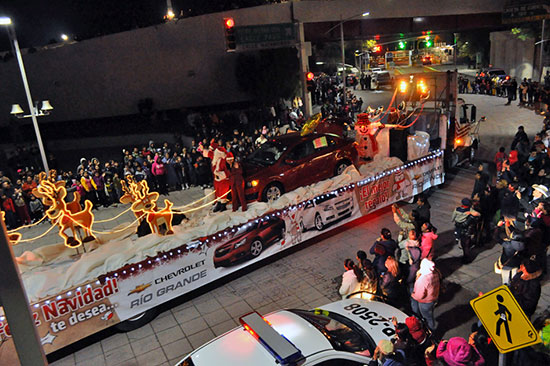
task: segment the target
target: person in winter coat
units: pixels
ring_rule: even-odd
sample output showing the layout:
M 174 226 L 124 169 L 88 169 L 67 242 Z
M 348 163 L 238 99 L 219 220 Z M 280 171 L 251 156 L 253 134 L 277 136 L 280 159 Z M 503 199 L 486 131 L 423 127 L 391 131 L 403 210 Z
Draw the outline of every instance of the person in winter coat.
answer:
M 239 159 L 236 159 L 233 163 L 230 170 L 229 177 L 231 185 L 232 205 L 232 210 L 233 212 L 237 211 L 240 206 L 243 212 L 247 210 L 247 204 L 245 194 L 245 184 L 243 176 L 243 170 L 240 163 Z
M 364 251 L 360 250 L 357 253 L 356 257 L 358 261 L 358 266 L 363 273 L 363 279 L 360 284 L 362 292 L 363 290 L 371 294 L 376 294 L 378 287 L 378 276 L 372 262 L 367 258 L 367 255 Z
M 426 197 L 423 195 L 419 195 L 418 199 L 417 200 L 417 205 L 416 210 L 418 213 L 419 220 L 424 223 L 426 222 L 430 222 L 431 216 L 430 210 L 431 206 L 428 201 Z
M 408 234 L 408 239 L 399 243 L 399 248 L 397 251 L 398 254 L 397 259 L 400 264 L 401 272 L 407 286 L 408 293 L 412 293 L 417 272 L 419 268 L 421 259 L 421 251 L 417 233 L 416 230 L 410 230 Z
M 411 307 L 414 314 L 419 317 L 425 320 L 428 327 L 433 331 L 436 329 L 436 324 L 434 316 L 434 310 L 435 304 L 439 296 L 440 280 L 439 274 L 435 268 L 435 263 L 427 259 L 422 259 L 420 266 L 411 296 Z
M 386 297 L 389 304 L 393 306 L 399 306 L 400 295 L 400 291 L 399 276 L 400 276 L 399 265 L 396 259 L 392 256 L 388 256 L 385 262 L 386 271 L 382 273 L 379 279 L 379 283 L 378 287 L 381 291 L 382 295 Z
M 540 280 L 542 273 L 542 271 L 534 260 L 525 260 L 520 266 L 519 271 L 513 278 L 510 285 L 510 289 L 515 298 L 527 316 L 530 318 L 535 311 L 541 295 L 541 287 Z
M 403 366 L 407 365 L 406 359 L 403 351 L 401 350 L 396 351 L 393 343 L 389 340 L 380 340 L 374 352 L 373 359 L 369 365 L 396 366 Z
M 370 254 L 374 255 L 373 265 L 374 265 L 377 272 L 379 274 L 386 272 L 385 262 L 388 256 L 394 256 L 396 251 L 399 245 L 392 239 L 390 230 L 386 228 L 382 228 L 380 237 L 379 238 L 370 249 Z
M 168 195 L 168 192 L 166 176 L 166 168 L 159 154 L 157 153 L 154 158 L 154 163 L 152 164 L 151 171 L 155 179 L 159 194 Z
M 485 366 L 485 361 L 479 352 L 464 339 L 460 337 L 454 337 L 446 341 L 441 341 L 438 346 L 436 354 L 438 359 L 448 366 Z
M 468 197 L 461 200 L 461 206 L 457 207 L 452 214 L 451 220 L 455 225 L 455 233 L 460 240 L 463 252 L 463 262 L 467 263 L 471 260 L 470 255 L 471 237 L 471 233 L 475 218 L 480 216 L 480 213 L 471 208 L 472 202 Z
M 8 229 L 14 229 L 17 227 L 17 223 L 15 206 L 12 199 L 9 197 L 4 193 L 2 193 L 1 199 L 0 201 L 2 205 L 2 211 L 6 212 L 5 213 L 5 217 L 4 217 L 6 225 Z
M 512 142 L 511 146 L 511 150 L 515 150 L 516 146 L 522 141 L 530 142 L 529 141 L 529 139 L 525 131 L 524 130 L 524 126 L 519 126 L 517 131 Z
M 401 229 L 400 233 L 398 237 L 398 241 L 404 240 L 408 236 L 408 232 L 412 229 L 420 230 L 422 222 L 416 209 L 413 209 L 410 215 L 400 208 L 395 204 L 392 204 L 392 209 L 394 221 Z
M 505 148 L 504 147 L 500 147 L 498 152 L 495 154 L 494 161 L 496 165 L 497 177 L 498 180 L 500 177 L 503 166 L 503 162 L 505 161 L 507 156 L 505 152 Z
M 433 243 L 438 237 L 437 230 L 431 223 L 427 222 L 422 225 L 421 248 L 421 257 L 422 259 L 426 258 L 433 261 L 434 257 L 434 250 Z
M 339 289 L 339 293 L 342 297 L 343 300 L 349 295 L 360 290 L 360 283 L 362 280 L 362 272 L 355 264 L 352 259 L 346 259 L 344 263 L 345 271 L 342 276 L 342 283 Z

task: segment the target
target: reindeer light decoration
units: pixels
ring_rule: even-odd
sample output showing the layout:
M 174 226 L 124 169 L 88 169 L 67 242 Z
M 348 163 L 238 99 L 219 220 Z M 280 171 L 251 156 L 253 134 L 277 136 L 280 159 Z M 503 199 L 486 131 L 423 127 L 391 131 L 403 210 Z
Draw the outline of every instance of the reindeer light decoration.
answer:
M 159 193 L 155 192 L 149 192 L 147 181 L 143 180 L 137 183 L 132 179 L 128 179 L 128 184 L 123 183 L 123 188 L 125 195 L 119 200 L 123 203 L 132 203 L 131 209 L 137 218 L 141 218 L 145 215 L 146 220 L 152 232 L 161 235 L 168 235 L 173 234 L 172 222 L 173 214 L 171 210 L 173 203 L 165 198 L 165 207 L 160 211 L 157 206 L 157 201 L 159 197 Z
M 65 200 L 67 193 L 65 186 L 65 182 L 61 181 L 53 183 L 48 180 L 40 180 L 40 186 L 32 190 L 34 196 L 42 199 L 43 205 L 49 207 L 46 211 L 46 215 L 55 225 L 59 226 L 59 234 L 64 240 L 64 244 L 70 248 L 79 248 L 83 243 L 92 241 L 96 239 L 91 230 L 94 220 L 94 216 L 91 211 L 94 204 L 88 200 L 85 201 L 85 208 L 78 210 L 81 205 L 71 204 L 67 204 Z M 76 199 L 80 197 L 77 195 L 72 203 L 77 202 Z M 67 233 L 73 234 L 69 236 Z

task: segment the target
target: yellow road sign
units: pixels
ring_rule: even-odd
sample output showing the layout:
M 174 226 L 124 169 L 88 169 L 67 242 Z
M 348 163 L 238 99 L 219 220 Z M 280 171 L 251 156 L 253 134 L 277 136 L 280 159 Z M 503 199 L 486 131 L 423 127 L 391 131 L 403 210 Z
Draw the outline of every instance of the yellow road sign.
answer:
M 481 296 L 470 301 L 472 307 L 493 341 L 495 345 L 501 353 L 505 353 L 541 342 L 538 334 L 533 326 L 519 305 L 507 286 L 503 285 Z

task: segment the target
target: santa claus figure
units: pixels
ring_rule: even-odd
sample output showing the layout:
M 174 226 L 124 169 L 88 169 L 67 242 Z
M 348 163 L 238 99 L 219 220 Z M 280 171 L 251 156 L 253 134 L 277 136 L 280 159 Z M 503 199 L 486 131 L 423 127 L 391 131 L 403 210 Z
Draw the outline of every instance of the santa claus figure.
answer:
M 371 161 L 379 151 L 378 144 L 376 140 L 377 135 L 384 126 L 383 124 L 374 124 L 369 120 L 369 116 L 367 113 L 357 114 L 357 121 L 355 124 L 357 148 L 359 159 L 363 161 Z
M 203 149 L 203 156 L 211 160 L 211 168 L 214 180 L 214 187 L 217 200 L 213 212 L 225 211 L 228 200 L 227 196 L 230 189 L 229 170 L 227 164 L 230 164 L 234 159 L 233 154 L 227 151 L 223 146 L 222 140 L 218 140 L 217 144 L 213 139 L 208 150 Z

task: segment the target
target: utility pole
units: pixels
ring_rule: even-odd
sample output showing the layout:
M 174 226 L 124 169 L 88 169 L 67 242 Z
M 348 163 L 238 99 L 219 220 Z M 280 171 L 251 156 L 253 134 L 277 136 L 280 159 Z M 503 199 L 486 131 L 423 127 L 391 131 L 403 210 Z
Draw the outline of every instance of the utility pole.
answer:
M 306 74 L 309 70 L 308 48 L 305 39 L 304 26 L 302 22 L 298 22 L 299 43 L 300 69 L 301 73 L 300 77 L 302 88 L 302 97 L 303 103 L 305 110 L 305 117 L 308 118 L 312 115 L 312 105 L 310 92 L 308 91 L 307 86 Z
M 0 220 L 0 279 L 0 301 L 10 328 L 14 343 L 20 362 L 22 366 L 36 366 L 48 364 L 38 335 L 33 317 L 22 281 L 14 257 L 10 241 L 7 235 L 7 230 L 3 220 Z
M 546 19 L 542 19 L 542 31 L 541 35 L 540 52 L 540 59 L 539 63 L 540 73 L 540 80 L 538 80 L 542 83 L 544 82 L 544 78 L 543 71 L 544 70 L 543 63 L 544 46 L 545 38 L 545 23 Z

